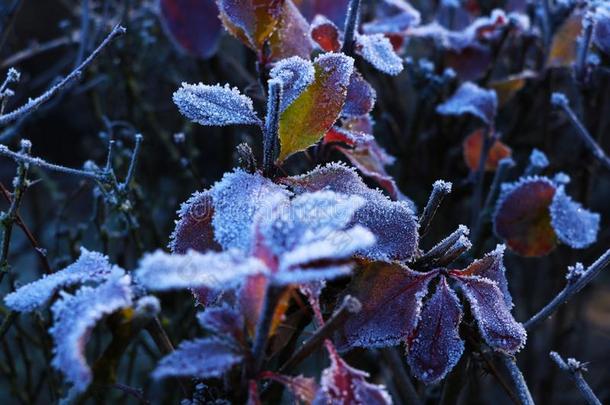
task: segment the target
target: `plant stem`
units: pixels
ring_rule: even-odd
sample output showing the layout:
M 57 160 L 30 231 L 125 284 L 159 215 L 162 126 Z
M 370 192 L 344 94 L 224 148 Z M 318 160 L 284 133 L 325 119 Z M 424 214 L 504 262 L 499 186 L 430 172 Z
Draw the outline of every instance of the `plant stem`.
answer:
M 524 377 L 521 371 L 517 365 L 515 359 L 508 356 L 509 355 L 501 354 L 501 358 L 511 377 L 515 386 L 516 386 L 518 395 L 520 400 L 523 405 L 534 405 L 534 402 Z
M 455 244 L 462 237 L 468 236 L 470 231 L 468 227 L 464 225 L 460 225 L 456 230 L 424 254 L 413 263 L 413 267 L 420 267 L 436 261 L 445 255 Z
M 477 170 L 474 174 L 473 183 L 474 183 L 474 187 L 471 212 L 471 228 L 475 228 L 480 214 L 483 191 L 483 184 L 485 172 L 485 166 L 488 158 L 489 152 L 496 139 L 495 135 L 491 133 L 492 129 L 488 127 L 484 134 Z
M 135 134 L 135 144 L 127 174 L 124 182 L 121 186 L 122 189 L 127 189 L 134 177 L 139 155 L 141 148 L 141 144 L 143 140 L 143 136 L 140 134 Z
M 577 60 L 575 66 L 575 76 L 577 81 L 581 84 L 585 82 L 587 74 L 587 59 L 591 41 L 594 26 L 594 22 L 591 17 L 587 15 L 583 20 L 583 31 L 582 36 L 580 40 L 578 51 Z
M 263 304 L 262 312 L 259 314 L 259 318 L 257 324 L 255 339 L 253 344 L 252 353 L 253 358 L 251 367 L 249 373 L 252 377 L 257 375 L 261 367 L 264 360 L 268 336 L 270 332 L 275 309 L 280 298 L 284 291 L 284 287 L 274 285 L 270 283 L 267 288 Z
M 359 23 L 360 11 L 361 0 L 350 0 L 349 5 L 347 12 L 346 19 L 344 27 L 344 40 L 342 48 L 343 53 L 349 56 L 353 56 L 355 47 L 355 37 L 357 33 L 357 27 Z
M 401 356 L 396 347 L 391 347 L 380 350 L 385 361 L 388 365 L 391 371 L 395 381 L 395 386 L 403 401 L 405 403 L 412 405 L 423 405 L 412 382 L 404 367 Z
M 562 291 L 558 294 L 543 308 L 536 314 L 523 324 L 526 330 L 531 330 L 541 322 L 547 318 L 561 305 L 570 299 L 574 295 L 577 293 L 596 277 L 602 270 L 610 264 L 610 248 L 592 264 L 587 269 L 587 270 L 576 279 L 568 280 L 567 284 Z
M 74 81 L 80 78 L 84 69 L 88 67 L 91 63 L 108 44 L 117 37 L 125 33 L 127 29 L 117 24 L 110 33 L 94 51 L 74 70 L 58 83 L 50 88 L 45 93 L 21 106 L 9 113 L 0 116 L 0 125 L 5 125 L 31 113 L 64 89 Z
M 281 82 L 276 80 L 271 80 L 269 83 L 269 89 L 267 103 L 267 114 L 265 122 L 263 137 L 263 175 L 269 178 L 272 174 L 275 160 L 279 152 L 279 124 L 280 106 L 282 93 Z
M 452 183 L 441 180 L 437 180 L 433 185 L 433 189 L 427 203 L 419 220 L 420 230 L 420 238 L 423 238 L 428 231 L 435 214 L 440 205 L 446 196 L 451 193 L 452 187 Z
M 555 363 L 564 371 L 568 372 L 589 405 L 600 405 L 602 404 L 584 378 L 582 372 L 587 370 L 585 365 L 571 358 L 566 363 L 562 357 L 557 352 L 551 351 L 550 356 Z

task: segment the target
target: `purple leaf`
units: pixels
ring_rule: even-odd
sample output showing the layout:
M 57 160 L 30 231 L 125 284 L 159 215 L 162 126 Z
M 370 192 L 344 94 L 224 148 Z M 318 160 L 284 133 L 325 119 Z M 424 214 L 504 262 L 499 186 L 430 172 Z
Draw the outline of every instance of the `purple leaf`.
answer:
M 209 126 L 223 126 L 235 124 L 255 124 L 260 125 L 261 121 L 257 116 L 253 108 L 252 100 L 248 97 L 241 94 L 237 88 L 232 88 L 226 83 L 224 87 L 219 85 L 213 86 L 205 85 L 201 83 L 195 85 L 183 83 L 181 88 L 176 91 L 173 95 L 173 100 L 183 115 L 189 119 L 202 125 Z
M 211 250 L 216 251 L 220 250 L 220 246 L 214 239 L 214 232 L 211 221 L 214 214 L 214 206 L 210 191 L 206 190 L 207 191 L 194 193 L 186 202 L 182 204 L 178 213 L 179 218 L 176 223 L 176 227 L 171 235 L 169 247 L 173 253 L 185 253 L 191 249 L 203 253 Z
M 371 64 L 378 70 L 389 75 L 398 75 L 403 69 L 403 65 L 401 59 L 395 52 L 390 40 L 382 34 L 375 34 L 371 35 L 356 35 L 356 52 Z
M 308 59 L 311 55 L 313 48 L 313 44 L 309 37 L 310 26 L 298 9 L 292 0 L 284 0 L 280 19 L 275 30 L 272 34 L 268 41 L 270 50 L 270 60 L 274 61 L 295 56 L 297 56 Z
M 391 404 L 392 400 L 384 386 L 371 384 L 365 380 L 370 375 L 363 371 L 351 367 L 339 356 L 331 345 L 328 345 L 331 359 L 331 366 L 322 372 L 321 386 L 315 399 L 313 405 L 343 404 L 358 405 L 378 405 Z
M 233 172 L 225 174 L 222 179 L 213 186 L 210 191 L 214 204 L 215 211 L 212 222 L 216 239 L 224 249 L 235 248 L 245 251 L 249 251 L 253 243 L 253 225 L 255 216 L 257 212 L 269 213 L 274 206 L 280 201 L 287 201 L 290 193 L 282 187 L 275 184 L 270 180 L 257 173 L 253 174 L 238 169 Z
M 315 76 L 315 69 L 313 63 L 297 56 L 281 60 L 274 65 L 269 74 L 271 79 L 275 79 L 280 81 L 282 86 L 282 96 L 280 108 L 280 112 L 283 112 L 293 101 L 297 99 L 308 86 L 313 83 Z
M 168 377 L 191 377 L 203 379 L 219 377 L 236 365 L 242 362 L 243 356 L 238 349 L 225 342 L 212 338 L 203 338 L 181 343 L 175 351 L 160 360 L 159 364 L 152 374 L 155 379 L 160 379 Z
M 87 363 L 84 351 L 90 332 L 99 320 L 119 309 L 130 306 L 132 302 L 132 293 L 129 276 L 123 276 L 114 278 L 95 288 L 84 286 L 73 295 L 65 293 L 52 305 L 53 319 L 53 325 L 49 330 L 54 342 L 54 356 L 52 362 L 53 367 L 61 371 L 73 386 L 71 394 L 83 392 L 92 381 L 92 373 Z
M 210 252 L 203 254 L 192 250 L 184 254 L 169 254 L 157 249 L 154 253 L 145 255 L 140 261 L 136 274 L 137 279 L 143 286 L 152 291 L 164 291 L 176 289 L 198 288 L 227 289 L 239 286 L 247 276 L 269 272 L 268 268 L 262 261 L 249 256 L 238 250 L 229 250 L 221 252 Z
M 497 109 L 497 97 L 495 91 L 484 89 L 471 82 L 465 82 L 459 88 L 453 96 L 437 107 L 437 112 L 443 115 L 463 115 L 468 113 L 477 117 L 489 125 L 493 125 Z
M 506 269 L 503 263 L 503 258 L 505 249 L 505 245 L 499 244 L 496 249 L 486 254 L 482 259 L 476 260 L 463 270 L 452 271 L 451 274 L 459 277 L 462 276 L 476 276 L 488 279 L 496 283 L 500 289 L 504 298 L 505 303 L 509 309 L 513 307 L 512 298 L 508 288 L 508 284 L 505 273 Z
M 413 333 L 419 319 L 423 299 L 427 293 L 429 283 L 437 274 L 436 272 L 422 273 L 414 272 L 398 262 L 389 263 L 383 262 L 369 262 L 363 264 L 361 269 L 357 271 L 345 294 L 357 298 L 362 304 L 362 309 L 356 314 L 351 315 L 336 335 L 336 341 L 340 350 L 346 350 L 353 347 L 380 347 L 396 345 L 405 340 Z
M 520 350 L 525 345 L 526 337 L 526 331 L 520 323 L 516 322 L 504 300 L 503 295 L 496 283 L 484 278 L 473 276 L 465 277 L 453 277 L 470 303 L 470 306 L 482 336 L 491 347 L 506 353 L 513 354 Z
M 341 115 L 350 117 L 366 115 L 373 110 L 376 99 L 376 92 L 366 80 L 362 76 L 358 71 L 354 70 L 351 76 L 349 85 L 347 91 L 346 100 Z
M 361 196 L 366 200 L 366 204 L 355 213 L 353 223 L 362 225 L 373 233 L 377 239 L 377 243 L 372 247 L 362 250 L 360 253 L 370 258 L 378 260 L 408 260 L 414 254 L 418 241 L 418 224 L 409 205 L 402 201 L 391 201 L 379 191 L 368 188 L 353 169 L 339 163 L 332 163 L 322 167 L 319 167 L 304 175 L 283 179 L 283 182 L 292 187 L 297 194 L 316 191 L 325 189 L 344 194 Z
M 573 248 L 581 249 L 589 246 L 596 241 L 600 222 L 600 215 L 584 209 L 580 203 L 574 201 L 566 194 L 563 186 L 559 186 L 556 191 L 549 209 L 551 217 L 551 223 L 559 240 Z
M 219 336 L 224 337 L 231 337 L 237 342 L 243 343 L 245 338 L 243 333 L 244 329 L 244 320 L 243 315 L 234 309 L 226 305 L 218 307 L 210 307 L 201 312 L 197 316 L 198 320 L 201 326 L 209 331 L 214 333 Z
M 330 19 L 336 26 L 343 26 L 346 16 L 349 0 L 301 0 L 299 3 L 299 7 L 304 16 L 310 21 L 312 21 L 316 15 L 323 15 Z
M 214 0 L 160 0 L 160 8 L 161 20 L 166 31 L 178 46 L 195 56 L 205 58 L 211 58 L 216 52 L 219 38 L 222 32 L 222 26 L 218 16 L 218 10 Z
M 462 316 L 462 312 L 458 297 L 448 285 L 444 276 L 440 277 L 440 281 L 433 296 L 425 303 L 418 326 L 409 346 L 407 360 L 415 376 L 427 384 L 433 384 L 443 379 L 453 368 L 459 360 L 464 350 L 464 344 L 459 335 L 458 329 Z
M 53 296 L 58 291 L 63 288 L 89 282 L 94 283 L 99 283 L 111 278 L 120 276 L 124 274 L 124 270 L 109 263 L 108 257 L 96 252 L 91 252 L 81 247 L 81 254 L 78 260 L 64 269 L 49 275 L 45 275 L 40 279 L 28 284 L 24 285 L 14 292 L 6 295 L 4 299 L 6 304 L 10 309 L 21 312 L 29 312 L 40 308 L 46 304 Z

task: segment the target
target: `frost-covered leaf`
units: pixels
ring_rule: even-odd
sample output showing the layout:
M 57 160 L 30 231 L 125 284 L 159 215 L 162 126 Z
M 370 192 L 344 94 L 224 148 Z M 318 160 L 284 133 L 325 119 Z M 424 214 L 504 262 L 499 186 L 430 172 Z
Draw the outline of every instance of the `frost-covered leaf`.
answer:
M 550 206 L 551 223 L 559 240 L 573 248 L 581 249 L 589 246 L 596 241 L 600 222 L 600 215 L 583 208 L 581 204 L 572 200 L 565 192 L 564 186 L 559 186 L 556 191 Z
M 354 70 L 350 79 L 346 97 L 345 104 L 342 111 L 342 115 L 352 117 L 362 116 L 371 112 L 374 107 L 376 99 L 376 92 L 372 87 L 362 76 L 358 71 Z
M 489 125 L 493 125 L 497 109 L 497 98 L 496 93 L 492 90 L 487 90 L 482 88 L 471 82 L 466 82 L 461 85 L 453 96 L 437 107 L 437 112 L 443 115 L 456 115 L 471 114 L 480 119 L 485 123 Z
M 224 126 L 234 124 L 260 124 L 261 122 L 253 109 L 252 99 L 240 93 L 236 88 L 231 88 L 227 83 L 224 87 L 219 85 L 213 86 L 205 85 L 201 83 L 195 85 L 183 83 L 181 88 L 176 91 L 173 95 L 173 100 L 183 115 L 189 119 L 202 125 L 211 126 Z
M 280 116 L 279 133 L 281 148 L 279 161 L 283 161 L 289 156 L 314 144 L 329 130 L 339 117 L 344 105 L 350 78 L 353 71 L 353 59 L 342 54 L 329 53 L 318 56 L 314 61 L 315 73 L 314 82 L 303 92 L 294 101 Z
M 369 258 L 383 260 L 407 260 L 412 257 L 417 246 L 418 236 L 418 223 L 411 209 L 407 203 L 402 201 L 391 201 L 379 191 L 368 188 L 353 169 L 339 163 L 332 163 L 325 166 L 321 166 L 306 174 L 283 179 L 284 183 L 292 187 L 297 194 L 327 189 L 332 191 L 349 195 L 357 195 L 363 197 L 367 203 L 354 214 L 353 224 L 359 224 L 371 231 L 377 239 L 377 243 L 373 246 L 360 252 Z
M 384 405 L 391 404 L 392 400 L 384 386 L 371 384 L 365 380 L 370 375 L 363 371 L 351 367 L 339 356 L 331 345 L 327 345 L 331 360 L 331 366 L 323 371 L 320 384 L 321 386 L 315 399 L 313 405 L 343 404 L 358 405 Z
M 371 35 L 356 35 L 356 52 L 362 56 L 366 60 L 378 70 L 389 75 L 398 75 L 403 69 L 403 64 L 401 59 L 395 52 L 391 42 L 388 38 L 381 34 L 375 34 Z
M 595 24 L 593 32 L 592 40 L 596 47 L 606 54 L 610 56 L 610 6 L 606 5 L 606 7 L 598 7 L 594 15 Z
M 195 192 L 186 202 L 182 204 L 178 213 L 178 219 L 174 230 L 170 238 L 169 248 L 174 253 L 185 253 L 190 249 L 203 253 L 211 250 L 216 251 L 220 250 L 220 245 L 214 240 L 214 230 L 211 223 L 214 213 L 214 206 L 210 191 Z
M 220 18 L 228 32 L 233 35 L 256 52 L 261 54 L 264 44 L 269 38 L 277 27 L 279 21 L 282 15 L 283 1 L 273 0 L 216 0 L 220 14 Z
M 242 362 L 243 356 L 238 349 L 223 341 L 212 338 L 202 338 L 194 340 L 182 342 L 175 351 L 160 360 L 152 375 L 156 379 L 160 379 L 168 377 L 191 377 L 203 379 L 220 377 L 234 366 Z
M 550 47 L 546 63 L 546 67 L 571 67 L 575 60 L 578 50 L 578 38 L 582 31 L 583 15 L 582 9 L 576 7 L 573 12 L 559 27 L 555 32 Z
M 453 277 L 461 289 L 468 300 L 472 311 L 482 336 L 485 340 L 492 348 L 508 353 L 513 354 L 520 350 L 525 345 L 526 337 L 526 332 L 522 325 L 515 320 L 512 315 L 504 300 L 503 295 L 495 282 L 476 276 L 467 276 L 465 277 Z
M 280 60 L 271 70 L 269 74 L 270 78 L 279 80 L 282 85 L 282 97 L 280 107 L 280 112 L 285 111 L 288 106 L 302 94 L 309 85 L 313 83 L 315 76 L 315 68 L 311 62 L 300 57 L 295 56 L 286 59 Z
M 160 0 L 160 10 L 161 20 L 169 36 L 176 42 L 178 46 L 195 56 L 204 58 L 208 58 L 214 55 L 217 49 L 218 41 L 222 32 L 222 26 L 218 16 L 218 10 L 214 0 Z
M 315 397 L 318 389 L 315 379 L 302 376 L 303 375 L 295 376 L 291 376 L 268 372 L 263 372 L 263 378 L 272 380 L 283 384 L 292 394 L 295 400 L 303 401 L 306 404 L 311 404 Z
M 336 52 L 340 51 L 342 44 L 342 34 L 338 27 L 331 21 L 323 15 L 317 15 L 311 23 L 310 34 L 313 41 L 325 52 Z
M 214 333 L 219 336 L 224 337 L 231 337 L 237 342 L 243 343 L 245 341 L 243 334 L 244 321 L 243 314 L 240 313 L 235 309 L 226 305 L 218 307 L 210 307 L 201 312 L 197 316 L 198 320 L 201 326 L 209 331 Z
M 247 252 L 252 246 L 253 242 L 253 225 L 256 212 L 270 212 L 273 206 L 280 201 L 287 200 L 290 193 L 283 188 L 257 173 L 251 174 L 237 168 L 235 171 L 224 175 L 221 181 L 217 182 L 210 190 L 214 204 L 215 211 L 212 221 L 214 229 L 214 235 L 216 239 L 224 249 L 236 248 Z
M 376 13 L 376 17 L 373 21 L 363 24 L 363 32 L 366 34 L 399 34 L 403 33 L 410 28 L 419 25 L 421 18 L 420 13 L 412 6 L 404 0 L 381 0 L 375 9 Z
M 72 393 L 78 393 L 84 391 L 92 381 L 92 373 L 87 363 L 85 355 L 85 346 L 91 331 L 99 320 L 119 309 L 130 306 L 132 302 L 132 293 L 129 276 L 122 276 L 113 278 L 94 288 L 85 286 L 78 290 L 74 295 L 63 293 L 62 297 L 52 305 L 53 325 L 49 330 L 54 342 L 54 356 L 52 362 L 53 367 L 61 371 L 72 385 Z
M 505 249 L 504 245 L 498 244 L 494 250 L 488 253 L 481 259 L 476 260 L 463 270 L 452 271 L 451 274 L 457 276 L 479 276 L 490 280 L 496 283 L 500 289 L 504 298 L 504 300 L 509 309 L 513 307 L 512 298 L 508 288 L 508 284 L 505 272 L 507 272 L 503 263 L 503 258 Z
M 426 384 L 433 384 L 443 379 L 453 368 L 460 359 L 464 349 L 464 343 L 460 338 L 458 330 L 462 315 L 461 305 L 458 298 L 448 285 L 444 277 L 441 277 L 434 294 L 424 305 L 419 323 L 414 335 L 409 345 L 407 360 L 414 375 Z
M 526 177 L 515 183 L 503 184 L 502 191 L 498 200 L 494 217 L 494 229 L 497 236 L 505 240 L 507 245 L 514 251 L 523 256 L 542 256 L 547 254 L 555 248 L 557 241 L 556 235 L 551 223 L 549 208 L 553 200 L 556 188 L 555 184 L 545 177 Z
M 145 255 L 140 261 L 136 274 L 137 281 L 151 291 L 163 291 L 177 289 L 198 288 L 203 287 L 215 289 L 225 289 L 239 286 L 248 276 L 268 272 L 268 268 L 262 261 L 249 256 L 238 250 L 229 250 L 221 252 L 209 252 L 204 254 L 194 251 L 189 251 L 185 254 L 169 254 L 157 249 L 154 253 Z
M 305 17 L 310 21 L 312 21 L 316 15 L 322 15 L 330 19 L 335 24 L 342 27 L 345 21 L 346 17 L 349 0 L 300 0 L 297 4 Z
M 380 347 L 396 345 L 407 339 L 414 331 L 420 316 L 422 301 L 427 293 L 428 285 L 437 274 L 436 272 L 418 273 L 397 262 L 364 262 L 356 273 L 345 293 L 361 301 L 362 307 L 358 313 L 351 315 L 345 323 L 336 333 L 335 340 L 339 349 L 344 350 L 354 347 Z
M 269 44 L 271 52 L 270 59 L 274 61 L 294 56 L 298 56 L 308 59 L 313 49 L 313 45 L 309 38 L 309 25 L 292 0 L 284 0 L 281 17 L 276 28 L 269 39 Z
M 478 129 L 471 133 L 463 142 L 463 154 L 466 164 L 471 171 L 474 172 L 478 171 L 479 164 L 483 142 L 486 131 L 483 129 Z M 512 151 L 510 147 L 499 140 L 495 140 L 488 153 L 488 155 L 484 169 L 487 171 L 493 171 L 497 169 L 498 164 L 501 160 L 512 156 Z
M 21 287 L 16 291 L 5 296 L 4 300 L 7 307 L 15 311 L 24 312 L 29 312 L 38 309 L 46 304 L 60 289 L 71 286 L 84 283 L 99 283 L 104 281 L 124 274 L 124 270 L 116 266 L 109 263 L 107 256 L 81 248 L 81 255 L 77 261 L 65 268 L 50 275 L 45 275 L 40 279 Z

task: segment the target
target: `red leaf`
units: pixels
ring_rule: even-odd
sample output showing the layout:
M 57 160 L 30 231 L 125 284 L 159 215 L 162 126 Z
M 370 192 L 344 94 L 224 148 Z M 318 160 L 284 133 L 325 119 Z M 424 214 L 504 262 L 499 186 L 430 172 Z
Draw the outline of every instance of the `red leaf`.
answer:
M 222 32 L 222 26 L 220 21 L 217 16 L 218 10 L 214 0 L 160 0 L 160 11 L 161 19 L 166 30 L 169 35 L 176 43 L 180 47 L 195 56 L 206 58 L 213 56 L 216 52 L 218 41 Z
M 196 193 L 184 203 L 178 213 L 179 217 L 174 231 L 170 237 L 171 241 L 169 246 L 172 253 L 178 253 L 182 254 L 191 249 L 204 253 L 211 250 L 216 251 L 221 250 L 220 246 L 214 239 L 214 230 L 211 223 L 214 212 L 214 205 L 209 191 L 205 191 L 200 193 Z
M 337 52 L 341 49 L 342 43 L 341 32 L 333 22 L 321 15 L 317 15 L 312 22 L 310 34 L 312 39 L 316 42 L 323 51 L 330 52 Z
M 471 171 L 476 172 L 478 169 L 480 159 L 483 140 L 485 133 L 485 129 L 478 129 L 469 135 L 463 142 L 463 154 L 466 164 Z M 512 149 L 499 140 L 495 140 L 489 152 L 485 165 L 485 171 L 492 171 L 496 170 L 500 160 L 512 156 Z
M 361 310 L 350 317 L 336 335 L 336 340 L 340 350 L 344 350 L 353 347 L 381 347 L 398 344 L 407 339 L 414 331 L 419 318 L 423 299 L 427 293 L 429 282 L 436 276 L 438 272 L 421 273 L 415 272 L 403 265 L 396 262 L 392 263 L 382 262 L 364 262 L 352 281 L 345 293 L 358 299 L 362 304 Z

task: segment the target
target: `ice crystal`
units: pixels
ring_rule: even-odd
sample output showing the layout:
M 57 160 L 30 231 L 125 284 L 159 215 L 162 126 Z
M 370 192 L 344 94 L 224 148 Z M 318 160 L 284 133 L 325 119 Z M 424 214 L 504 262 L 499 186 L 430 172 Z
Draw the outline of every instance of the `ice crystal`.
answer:
M 356 51 L 366 60 L 370 63 L 378 70 L 390 75 L 398 75 L 403 69 L 403 64 L 401 58 L 395 53 L 392 45 L 389 39 L 382 34 L 375 34 L 371 35 L 356 35 Z
M 596 241 L 600 222 L 600 215 L 592 212 L 583 208 L 581 204 L 574 201 L 566 194 L 563 185 L 557 188 L 550 207 L 551 222 L 559 240 L 572 247 L 580 249 L 588 246 Z
M 49 330 L 55 344 L 52 365 L 63 373 L 68 381 L 73 385 L 72 394 L 84 391 L 91 382 L 92 374 L 85 357 L 84 349 L 91 330 L 100 319 L 121 308 L 130 306 L 132 301 L 132 293 L 129 276 L 122 276 L 113 278 L 94 288 L 86 286 L 77 291 L 74 295 L 63 293 L 61 298 L 52 305 L 53 319 L 53 325 Z
M 497 98 L 495 91 L 484 89 L 471 82 L 464 82 L 458 89 L 455 94 L 446 101 L 437 107 L 437 112 L 444 115 L 462 115 L 468 113 L 480 118 L 484 122 L 489 125 L 493 125 L 498 105 Z
M 173 96 L 174 103 L 176 104 L 183 115 L 193 121 L 205 126 L 224 126 L 234 124 L 260 124 L 261 122 L 254 111 L 252 101 L 249 97 L 241 94 L 236 88 L 231 88 L 227 83 L 224 87 L 219 85 L 214 86 L 206 85 L 200 83 L 195 85 L 183 83 L 181 88 L 176 91 Z
M 282 87 L 282 97 L 280 105 L 280 112 L 284 112 L 289 105 L 311 84 L 313 83 L 315 76 L 315 68 L 311 62 L 300 57 L 295 56 L 278 61 L 270 71 L 269 75 L 271 79 L 280 80 Z
M 45 305 L 53 296 L 60 289 L 78 284 L 87 283 L 98 283 L 110 278 L 124 274 L 124 270 L 116 266 L 110 264 L 107 256 L 81 248 L 81 254 L 78 260 L 64 269 L 49 275 L 45 275 L 40 279 L 25 285 L 14 292 L 9 294 L 5 298 L 5 302 L 7 306 L 13 310 L 23 312 L 29 312 L 37 309 Z
M 233 346 L 223 341 L 213 338 L 203 338 L 181 343 L 174 352 L 161 359 L 157 367 L 152 374 L 155 379 L 160 379 L 168 377 L 192 377 L 202 379 L 215 377 L 219 377 L 234 366 L 243 361 L 243 355 Z

